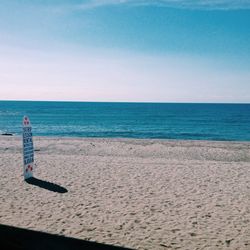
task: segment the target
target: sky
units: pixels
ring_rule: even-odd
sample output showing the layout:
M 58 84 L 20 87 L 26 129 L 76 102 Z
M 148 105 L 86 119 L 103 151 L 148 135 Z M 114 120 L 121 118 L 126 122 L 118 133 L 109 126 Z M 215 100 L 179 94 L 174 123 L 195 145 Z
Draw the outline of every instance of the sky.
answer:
M 0 0 L 0 100 L 39 100 L 74 101 L 162 102 L 250 103 L 250 0 L 241 0 L 235 1 L 223 0 L 100 0 Z

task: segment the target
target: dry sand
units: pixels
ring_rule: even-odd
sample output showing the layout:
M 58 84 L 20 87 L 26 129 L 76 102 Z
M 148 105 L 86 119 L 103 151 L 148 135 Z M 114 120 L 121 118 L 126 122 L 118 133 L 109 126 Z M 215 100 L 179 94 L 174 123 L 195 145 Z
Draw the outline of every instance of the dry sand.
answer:
M 67 189 L 68 193 L 56 193 L 24 182 L 22 175 L 22 143 L 21 138 L 0 136 L 0 223 L 25 228 L 64 235 L 94 241 L 140 249 L 250 249 L 250 143 L 226 142 L 150 140 L 114 139 L 106 139 L 34 138 L 36 167 L 34 176 L 45 181 L 53 182 Z

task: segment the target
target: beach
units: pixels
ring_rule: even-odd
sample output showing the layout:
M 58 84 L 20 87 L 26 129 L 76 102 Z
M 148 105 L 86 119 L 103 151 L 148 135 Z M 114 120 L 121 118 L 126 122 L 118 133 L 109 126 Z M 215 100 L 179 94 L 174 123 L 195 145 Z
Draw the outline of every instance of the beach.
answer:
M 38 179 L 58 185 L 68 191 L 63 193 L 56 192 L 24 182 L 23 177 L 22 138 L 17 136 L 0 136 L 0 188 L 0 224 L 8 225 L 98 242 L 137 249 L 250 249 L 250 142 L 229 142 L 177 140 L 101 139 L 80 138 L 34 137 L 35 157 L 35 164 L 34 176 Z

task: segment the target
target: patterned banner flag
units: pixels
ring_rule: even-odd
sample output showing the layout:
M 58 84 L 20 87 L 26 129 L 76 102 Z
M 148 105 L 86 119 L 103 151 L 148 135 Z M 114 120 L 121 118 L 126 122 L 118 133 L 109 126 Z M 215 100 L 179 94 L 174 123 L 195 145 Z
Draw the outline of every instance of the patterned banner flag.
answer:
M 29 179 L 27 178 L 33 177 L 34 163 L 34 151 L 33 147 L 32 130 L 30 122 L 28 117 L 26 115 L 23 119 L 23 153 L 24 167 L 23 171 L 24 175 L 24 179 Z

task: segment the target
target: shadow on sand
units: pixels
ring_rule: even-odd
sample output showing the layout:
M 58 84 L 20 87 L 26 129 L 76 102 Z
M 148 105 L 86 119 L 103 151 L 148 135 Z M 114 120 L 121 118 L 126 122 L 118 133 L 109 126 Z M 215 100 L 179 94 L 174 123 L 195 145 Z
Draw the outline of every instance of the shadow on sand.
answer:
M 49 182 L 32 177 L 25 180 L 28 184 L 29 184 L 37 186 L 41 188 L 43 188 L 47 190 L 59 193 L 65 193 L 69 191 L 65 188 L 59 185 Z
M 75 249 L 73 250 L 84 249 L 91 250 L 95 249 L 102 250 L 128 250 L 127 248 L 117 247 L 111 245 L 107 245 L 99 243 L 93 242 L 77 239 L 56 235 L 41 232 L 19 228 L 14 227 L 0 224 L 0 249 L 17 250 L 41 250 L 43 249 L 48 250 L 52 250 L 57 249 L 64 250 Z

